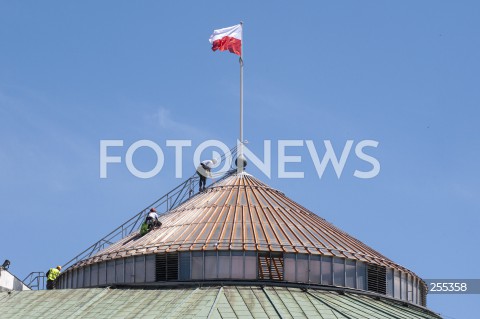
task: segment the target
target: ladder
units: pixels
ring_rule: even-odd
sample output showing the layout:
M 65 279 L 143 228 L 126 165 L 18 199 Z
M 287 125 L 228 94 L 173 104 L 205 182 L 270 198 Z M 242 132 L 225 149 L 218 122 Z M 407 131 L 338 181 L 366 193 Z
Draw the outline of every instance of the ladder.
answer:
M 64 264 L 62 268 L 66 269 L 80 261 L 89 258 L 105 248 L 137 231 L 151 208 L 154 207 L 159 211 L 164 211 L 160 214 L 160 217 L 170 211 L 177 207 L 184 202 L 194 196 L 196 196 L 195 191 L 199 181 L 199 176 L 195 173 L 189 178 L 146 207 L 122 224 Z M 215 173 L 215 177 L 221 178 L 209 186 L 210 187 L 235 173 L 236 169 L 232 168 L 232 159 L 236 158 L 237 152 L 237 148 L 235 145 L 227 154 L 223 154 L 219 162 L 221 167 L 227 160 L 230 164 L 230 169 L 225 172 L 219 172 Z

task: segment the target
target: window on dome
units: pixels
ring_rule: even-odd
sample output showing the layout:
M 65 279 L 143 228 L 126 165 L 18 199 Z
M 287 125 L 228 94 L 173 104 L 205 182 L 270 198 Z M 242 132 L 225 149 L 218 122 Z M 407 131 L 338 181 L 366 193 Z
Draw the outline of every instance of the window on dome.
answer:
M 296 265 L 295 254 L 291 253 L 287 253 L 285 254 L 284 255 L 284 279 L 287 281 L 294 282 L 296 279 L 295 275 L 296 273 Z
M 145 257 L 144 255 L 142 256 L 136 256 L 135 259 L 135 276 L 134 278 L 136 283 L 141 283 L 145 282 Z
M 283 254 L 275 252 L 258 252 L 258 279 L 263 280 L 283 280 Z
M 98 264 L 95 264 L 91 265 L 91 286 L 97 286 L 98 284 Z
M 418 287 L 418 282 L 416 278 L 413 278 L 413 301 L 414 303 L 418 303 L 417 295 Z
M 218 261 L 217 256 L 217 252 L 215 251 L 207 251 L 203 254 L 205 254 L 205 279 L 216 279 L 217 277 L 217 263 Z
M 321 257 L 317 255 L 311 255 L 310 258 L 310 272 L 309 281 L 312 283 L 320 283 L 321 281 Z
M 133 283 L 134 281 L 134 257 L 129 257 L 125 259 L 125 283 Z
M 111 260 L 107 262 L 107 275 L 106 273 L 107 280 L 107 284 L 110 284 L 115 282 L 115 261 L 113 260 Z
M 257 279 L 257 256 L 256 252 L 250 251 L 246 251 L 245 254 L 245 279 Z M 283 258 L 282 256 L 282 260 L 283 262 Z
M 218 254 L 218 278 L 230 278 L 231 260 L 230 252 L 228 251 L 219 251 Z
M 99 280 L 98 284 L 101 285 L 105 285 L 106 283 L 106 264 L 107 263 L 103 262 L 99 264 L 99 268 L 98 272 Z
M 387 270 L 387 283 L 386 294 L 389 296 L 393 297 L 393 283 L 394 277 L 393 272 L 394 270 L 390 268 L 388 269 Z
M 332 280 L 332 257 L 324 256 L 322 256 L 321 267 L 321 275 L 322 279 L 321 283 L 324 285 L 332 285 L 333 281 Z
M 333 273 L 334 285 L 337 286 L 345 286 L 345 259 L 335 257 L 334 259 L 333 257 Z
M 346 281 L 345 286 L 348 287 L 352 288 L 356 288 L 356 262 L 353 260 L 351 260 L 347 259 L 346 262 L 345 266 L 346 268 L 345 270 L 346 274 Z
M 193 252 L 192 253 L 192 279 L 203 279 L 203 261 L 204 263 L 203 256 L 203 252 L 201 251 L 195 251 Z
M 84 266 L 84 287 L 90 287 L 90 266 L 86 266 L 85 268 Z
M 377 265 L 367 264 L 367 290 L 370 291 L 382 294 L 386 294 L 386 267 Z
M 232 268 L 231 270 L 232 274 L 231 278 L 234 279 L 243 279 L 244 277 L 244 253 L 240 251 L 233 251 L 231 252 L 232 256 Z
M 179 255 L 179 279 L 182 280 L 186 280 L 190 279 L 190 270 L 191 272 L 190 257 L 191 256 L 190 252 L 180 252 Z
M 406 274 L 402 272 L 401 273 L 401 299 L 403 300 L 407 300 L 407 283 Z
M 412 276 L 408 274 L 407 277 L 407 300 L 411 302 L 413 301 L 413 289 Z
M 178 252 L 172 253 L 156 254 L 156 281 L 161 281 L 178 280 Z
M 366 290 L 366 264 L 363 262 L 357 262 L 357 289 L 364 290 Z
M 84 280 L 83 278 L 84 276 L 84 268 L 79 268 L 78 273 L 77 284 L 77 288 L 83 288 L 83 284 Z
M 421 305 L 426 306 L 426 296 L 427 292 L 426 291 L 426 287 L 422 284 L 420 282 L 419 287 L 420 285 L 419 294 L 419 300 Z
M 296 281 L 299 282 L 308 282 L 309 273 L 308 268 L 308 255 L 304 254 L 297 254 L 297 258 L 296 277 Z
M 115 266 L 116 269 L 115 274 L 115 279 L 116 283 L 124 283 L 124 275 L 125 259 L 120 259 L 116 261 Z
M 156 269 L 155 260 L 155 255 L 146 255 L 145 258 L 145 281 L 148 282 L 154 282 L 156 278 L 155 267 Z
M 77 280 L 77 272 L 78 270 L 76 269 L 72 271 L 73 278 L 72 281 L 72 288 L 77 288 L 77 284 L 76 286 Z
M 400 273 L 398 270 L 394 270 L 394 296 L 395 298 L 399 298 L 401 297 L 400 290 Z

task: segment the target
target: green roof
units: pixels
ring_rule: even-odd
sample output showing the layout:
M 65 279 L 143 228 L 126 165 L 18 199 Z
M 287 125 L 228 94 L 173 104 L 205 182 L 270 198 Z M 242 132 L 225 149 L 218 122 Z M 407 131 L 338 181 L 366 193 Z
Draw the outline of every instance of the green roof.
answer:
M 0 318 L 92 318 L 96 319 L 109 318 L 235 318 L 319 318 L 325 319 L 356 318 L 382 319 L 387 318 L 405 319 L 414 318 L 439 318 L 441 317 L 423 308 L 393 300 L 348 292 L 342 294 L 332 291 L 283 287 L 233 286 L 222 287 L 150 289 L 113 289 L 105 288 L 40 291 L 4 292 L 0 294 Z

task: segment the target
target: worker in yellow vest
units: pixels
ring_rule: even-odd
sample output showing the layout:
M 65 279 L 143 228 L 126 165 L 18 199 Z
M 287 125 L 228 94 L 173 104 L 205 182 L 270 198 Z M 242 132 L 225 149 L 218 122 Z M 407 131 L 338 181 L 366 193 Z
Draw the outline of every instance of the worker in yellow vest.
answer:
M 47 290 L 55 289 L 55 282 L 59 275 L 62 268 L 61 266 L 57 266 L 56 268 L 52 268 L 46 273 L 47 281 Z

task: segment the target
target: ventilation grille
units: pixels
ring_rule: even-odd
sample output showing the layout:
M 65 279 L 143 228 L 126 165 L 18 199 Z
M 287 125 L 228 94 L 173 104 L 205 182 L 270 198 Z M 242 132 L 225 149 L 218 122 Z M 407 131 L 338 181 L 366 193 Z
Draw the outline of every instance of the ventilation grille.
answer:
M 421 281 L 419 285 L 420 291 L 420 299 L 421 305 L 425 307 L 427 306 L 426 297 L 427 294 L 426 289 L 423 283 Z
M 386 267 L 382 266 L 368 264 L 367 271 L 367 290 L 370 291 L 382 294 L 386 294 Z
M 161 281 L 178 280 L 178 253 L 168 253 L 166 254 L 160 254 L 156 255 L 156 281 Z
M 284 262 L 282 253 L 260 252 L 258 254 L 258 278 L 262 280 L 275 280 L 282 281 L 284 273 Z

